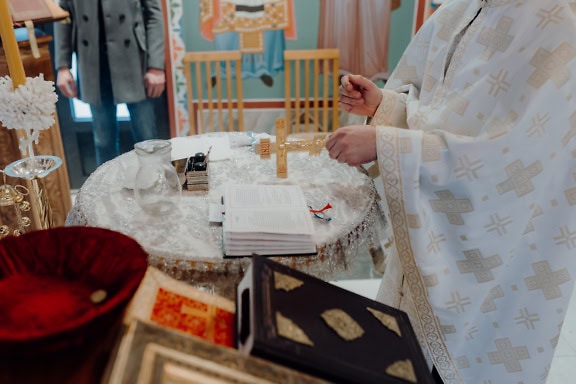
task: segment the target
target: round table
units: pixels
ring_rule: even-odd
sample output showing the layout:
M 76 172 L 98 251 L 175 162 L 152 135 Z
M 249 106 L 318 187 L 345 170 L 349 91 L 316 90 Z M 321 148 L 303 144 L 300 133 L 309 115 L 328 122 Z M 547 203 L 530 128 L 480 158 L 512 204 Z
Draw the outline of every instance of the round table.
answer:
M 312 256 L 272 257 L 277 261 L 325 280 L 333 279 L 336 273 L 346 271 L 358 253 L 365 251 L 371 246 L 379 244 L 379 236 L 385 228 L 385 222 L 373 181 L 362 168 L 350 167 L 330 159 L 326 151 L 317 156 L 311 156 L 306 152 L 288 152 L 288 179 L 277 179 L 275 155 L 270 159 L 262 159 L 254 153 L 252 145 L 232 145 L 227 159 L 209 162 L 209 191 L 184 191 L 177 210 L 165 216 L 151 216 L 142 211 L 135 201 L 133 190 L 125 187 L 126 171 L 137 162 L 135 152 L 129 152 L 103 164 L 89 177 L 79 191 L 66 221 L 66 226 L 98 226 L 118 231 L 136 239 L 149 254 L 149 264 L 178 279 L 229 298 L 234 298 L 236 287 L 250 262 L 250 258 L 223 258 L 221 225 L 209 222 L 209 205 L 220 203 L 225 184 L 231 183 L 270 184 L 297 184 L 301 186 L 309 205 L 317 210 L 329 204 L 333 207 L 327 211 L 332 221 L 314 220 L 318 255 Z M 221 137 L 226 134 L 232 143 L 246 142 L 246 133 L 213 133 L 197 137 Z

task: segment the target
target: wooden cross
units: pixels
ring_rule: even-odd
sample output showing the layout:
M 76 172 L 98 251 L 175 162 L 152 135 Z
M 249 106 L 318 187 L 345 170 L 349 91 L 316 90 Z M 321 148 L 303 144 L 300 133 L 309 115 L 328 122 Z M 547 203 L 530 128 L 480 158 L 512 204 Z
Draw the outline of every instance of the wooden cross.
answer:
M 275 127 L 276 133 L 276 142 L 271 144 L 270 139 L 262 139 L 255 146 L 255 153 L 260 155 L 260 159 L 269 159 L 272 153 L 276 153 L 277 165 L 277 178 L 287 178 L 287 152 L 308 151 L 311 156 L 319 155 L 325 145 L 327 134 L 321 133 L 316 134 L 312 140 L 287 142 L 286 140 L 287 136 L 286 130 L 285 119 L 281 117 L 276 119 Z

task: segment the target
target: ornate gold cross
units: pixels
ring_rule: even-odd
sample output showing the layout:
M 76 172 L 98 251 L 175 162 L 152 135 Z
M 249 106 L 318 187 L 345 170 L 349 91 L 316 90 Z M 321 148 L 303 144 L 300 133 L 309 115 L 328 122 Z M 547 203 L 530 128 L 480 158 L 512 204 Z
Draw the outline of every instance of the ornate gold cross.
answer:
M 281 117 L 276 119 L 275 125 L 276 137 L 276 142 L 271 144 L 270 139 L 262 139 L 255 146 L 255 153 L 260 155 L 260 159 L 269 159 L 272 153 L 276 153 L 277 165 L 277 178 L 287 178 L 287 152 L 308 151 L 311 156 L 319 155 L 325 145 L 327 134 L 323 133 L 314 134 L 312 140 L 304 141 L 296 141 L 286 142 L 287 135 L 286 130 L 285 119 Z

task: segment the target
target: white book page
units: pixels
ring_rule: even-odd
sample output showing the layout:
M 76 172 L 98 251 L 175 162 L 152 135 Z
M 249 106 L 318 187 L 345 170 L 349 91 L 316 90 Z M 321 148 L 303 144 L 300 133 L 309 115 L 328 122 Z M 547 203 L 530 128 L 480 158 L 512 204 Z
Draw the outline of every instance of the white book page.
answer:
M 277 208 L 283 207 L 307 209 L 306 201 L 301 187 L 297 185 L 231 185 L 226 188 L 224 199 L 226 210 L 233 208 L 266 208 L 270 207 Z
M 226 208 L 223 225 L 225 233 L 249 233 L 253 232 L 262 233 L 263 237 L 267 233 L 300 234 L 305 235 L 309 235 L 314 232 L 314 228 L 310 214 L 307 210 L 265 208 L 247 209 L 233 209 Z
M 266 242 L 271 243 L 285 242 L 289 241 L 291 243 L 299 243 L 308 244 L 314 241 L 313 235 L 303 234 L 291 234 L 281 233 L 259 232 L 226 232 L 224 235 L 224 240 L 236 243 L 248 243 L 253 244 Z
M 315 254 L 317 249 L 303 248 L 297 248 L 275 249 L 270 249 L 264 248 L 262 249 L 236 250 L 237 249 L 226 249 L 225 252 L 226 256 L 247 256 L 254 255 L 271 256 L 276 255 L 280 256 L 299 255 Z
M 314 237 L 315 228 L 301 187 L 297 185 L 229 185 L 224 192 L 224 204 L 225 210 L 223 223 L 224 251 L 227 256 L 237 256 L 254 254 L 267 255 L 298 254 L 311 254 L 316 252 L 316 243 Z

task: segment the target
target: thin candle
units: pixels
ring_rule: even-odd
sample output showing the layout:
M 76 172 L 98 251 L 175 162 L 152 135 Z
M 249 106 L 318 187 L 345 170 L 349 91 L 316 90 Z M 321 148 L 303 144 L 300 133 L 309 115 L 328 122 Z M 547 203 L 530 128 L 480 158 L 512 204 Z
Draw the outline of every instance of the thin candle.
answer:
M 26 81 L 25 73 L 14 31 L 13 24 L 8 5 L 7 0 L 0 0 L 0 35 L 11 79 L 15 88 L 25 83 Z

